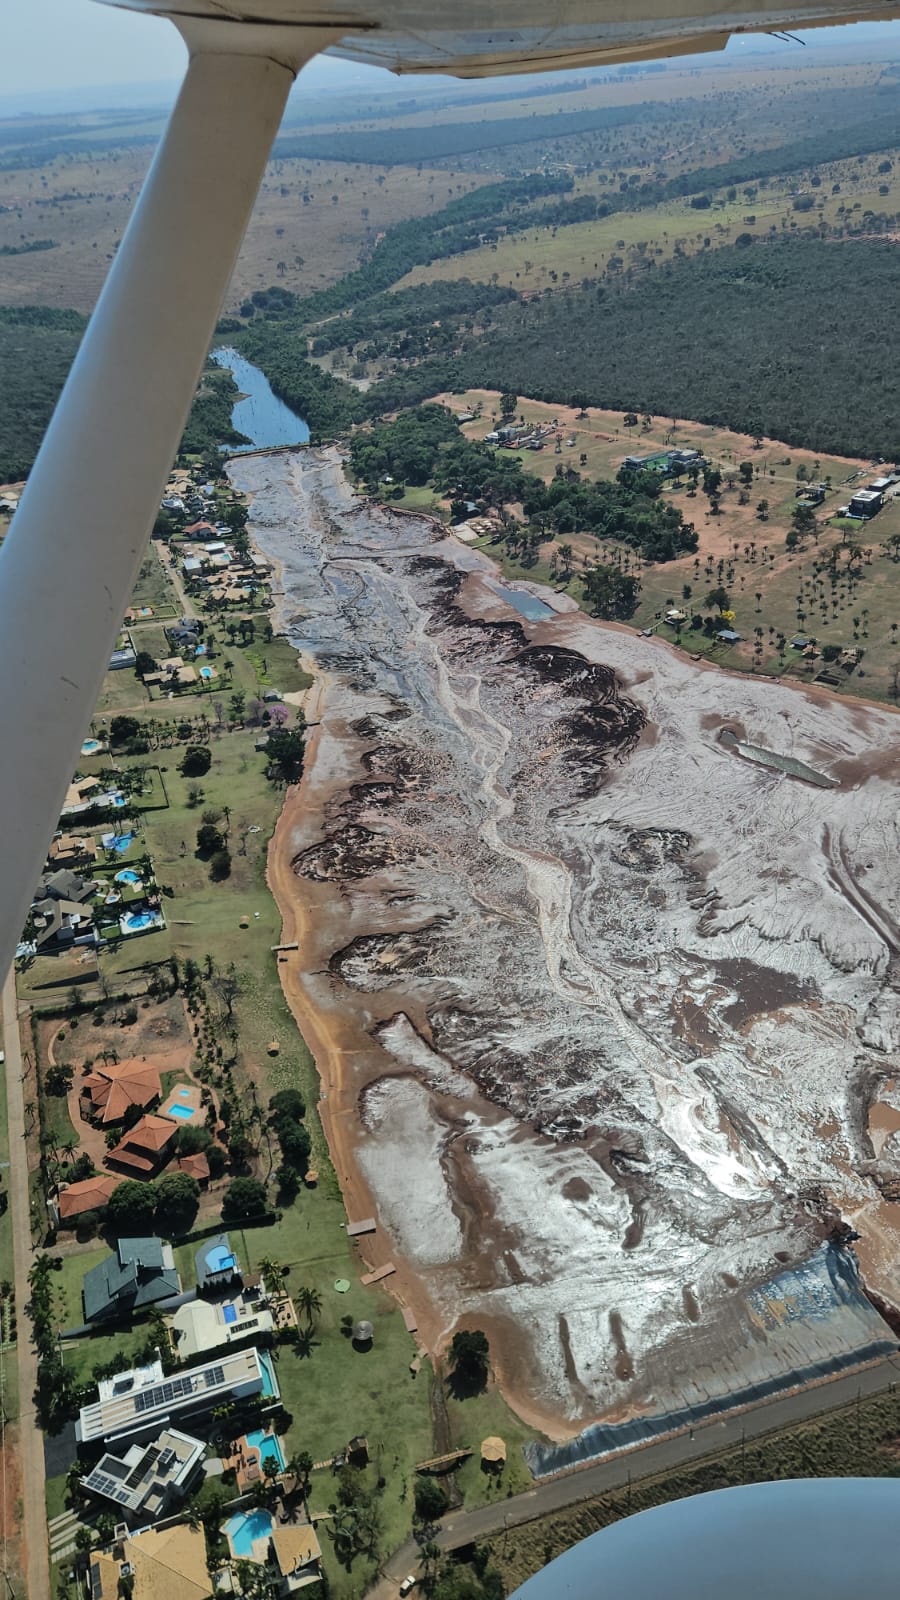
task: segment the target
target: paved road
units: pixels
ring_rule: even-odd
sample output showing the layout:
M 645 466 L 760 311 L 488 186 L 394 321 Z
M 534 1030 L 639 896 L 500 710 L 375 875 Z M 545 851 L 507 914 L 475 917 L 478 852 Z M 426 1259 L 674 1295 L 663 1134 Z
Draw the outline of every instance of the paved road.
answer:
M 28 1273 L 33 1259 L 28 1176 L 25 1143 L 25 1090 L 18 1024 L 14 973 L 10 971 L 2 991 L 3 1045 L 5 1052 L 10 1157 L 9 1188 L 12 1222 L 16 1313 L 18 1332 L 17 1349 L 19 1392 L 19 1429 L 23 1495 L 24 1557 L 27 1595 L 37 1599 L 51 1594 L 48 1550 L 43 1437 L 36 1420 L 32 1398 L 37 1382 L 37 1354 L 28 1333 L 31 1325 L 25 1307 L 29 1296 Z
M 442 1549 L 451 1550 L 575 1504 L 642 1478 L 698 1460 L 707 1455 L 844 1406 L 865 1397 L 900 1386 L 900 1354 L 813 1387 L 728 1415 L 693 1430 L 539 1483 L 526 1492 L 472 1511 L 462 1511 L 446 1517 L 435 1540 Z M 411 1540 L 389 1558 L 366 1600 L 395 1600 L 400 1581 L 408 1574 L 418 1572 L 418 1546 Z

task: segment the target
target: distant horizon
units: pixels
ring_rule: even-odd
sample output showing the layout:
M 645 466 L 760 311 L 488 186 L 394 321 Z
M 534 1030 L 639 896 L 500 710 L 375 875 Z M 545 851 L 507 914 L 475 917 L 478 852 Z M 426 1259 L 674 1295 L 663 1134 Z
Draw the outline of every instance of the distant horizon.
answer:
M 6 30 L 6 62 L 15 67 L 17 90 L 0 94 L 0 118 L 143 109 L 167 110 L 177 94 L 186 64 L 186 49 L 175 29 L 161 18 L 124 12 L 84 0 L 28 0 L 27 13 L 16 16 Z M 527 89 L 541 77 L 563 82 L 597 72 L 622 70 L 601 65 L 564 72 L 518 75 L 490 80 L 467 80 L 449 75 L 402 75 L 324 54 L 308 64 L 293 95 L 319 97 L 367 95 L 424 95 L 483 90 L 488 97 L 491 84 L 509 89 L 519 82 Z M 838 50 L 844 55 L 871 55 L 873 49 L 900 56 L 900 20 L 814 29 L 791 36 L 795 43 L 764 34 L 733 35 L 725 51 L 673 58 L 665 63 L 672 71 L 737 66 L 739 57 L 796 53 L 812 57 Z M 127 69 L 136 59 L 154 74 L 133 79 Z

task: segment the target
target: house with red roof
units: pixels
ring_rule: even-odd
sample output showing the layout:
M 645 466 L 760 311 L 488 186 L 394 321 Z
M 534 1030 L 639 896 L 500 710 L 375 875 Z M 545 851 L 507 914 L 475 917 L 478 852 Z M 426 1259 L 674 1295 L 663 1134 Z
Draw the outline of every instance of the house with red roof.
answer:
M 82 1081 L 79 1094 L 79 1107 L 82 1118 L 95 1124 L 110 1126 L 123 1121 L 129 1111 L 136 1107 L 144 1111 L 158 1102 L 162 1092 L 159 1071 L 140 1058 L 130 1058 L 120 1062 L 95 1065 Z
M 178 1131 L 175 1121 L 167 1117 L 150 1114 L 143 1117 L 109 1153 L 106 1159 L 109 1165 L 123 1169 L 129 1176 L 144 1180 L 151 1178 L 157 1174 L 170 1158 L 172 1144 Z

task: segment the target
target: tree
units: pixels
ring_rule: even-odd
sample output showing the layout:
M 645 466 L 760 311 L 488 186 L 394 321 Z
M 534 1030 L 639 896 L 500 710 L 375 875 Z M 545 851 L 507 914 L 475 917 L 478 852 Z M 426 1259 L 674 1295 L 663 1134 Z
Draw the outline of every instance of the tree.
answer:
M 728 591 L 722 586 L 713 589 L 708 593 L 704 602 L 706 606 L 715 608 L 722 612 L 728 609 L 729 599 Z
M 484 1388 L 489 1373 L 489 1342 L 482 1330 L 468 1330 L 462 1329 L 455 1334 L 449 1347 L 449 1358 L 454 1370 L 454 1376 L 463 1392 L 474 1393 Z
M 136 717 L 130 715 L 122 714 L 114 716 L 111 720 L 109 732 L 110 742 L 113 745 L 123 744 L 139 736 L 142 730 L 142 725 Z
M 163 1175 L 155 1184 L 156 1202 L 156 1224 L 163 1233 L 184 1233 L 190 1227 L 197 1213 L 200 1191 L 199 1184 L 194 1178 L 183 1172 L 174 1172 Z
M 235 722 L 242 722 L 246 703 L 246 696 L 244 690 L 235 690 L 231 696 L 229 704 L 231 717 L 231 720 Z
M 763 498 L 758 502 L 756 510 L 758 519 L 765 522 L 768 519 L 769 509 L 769 502 L 767 498 Z
M 107 1204 L 107 1218 L 111 1229 L 115 1235 L 144 1232 L 151 1228 L 155 1217 L 157 1198 L 155 1186 L 150 1183 L 128 1179 L 118 1185 L 111 1195 Z
M 638 417 L 636 413 L 631 411 L 625 413 L 623 419 L 625 427 L 629 429 L 638 426 Z
M 282 728 L 270 733 L 265 754 L 271 770 L 273 769 L 289 782 L 296 782 L 302 771 L 305 743 L 304 730 L 301 726 L 292 729 Z
M 752 461 L 745 461 L 739 464 L 739 471 L 740 477 L 744 485 L 749 488 L 752 484 L 753 479 L 754 467 Z
M 314 1464 L 312 1455 L 307 1451 L 297 1451 L 292 1454 L 286 1465 L 286 1470 L 296 1478 L 300 1484 L 302 1493 L 307 1494 L 309 1486 L 309 1480 Z
M 585 599 L 592 608 L 595 615 L 608 619 L 626 619 L 634 614 L 641 586 L 637 578 L 623 574 L 619 569 L 611 565 L 598 564 L 585 572 L 583 582 Z
M 575 390 L 570 397 L 570 404 L 577 412 L 579 416 L 584 417 L 587 413 L 589 398 L 586 391 L 582 390 Z
M 210 862 L 210 876 L 212 880 L 218 882 L 223 881 L 230 876 L 232 867 L 232 857 L 230 851 L 224 847 L 216 850 L 212 855 Z
M 271 1257 L 266 1256 L 259 1262 L 259 1269 L 265 1288 L 270 1295 L 279 1296 L 283 1294 L 284 1269 L 281 1263 Z
M 304 1285 L 297 1290 L 297 1302 L 307 1319 L 308 1323 L 311 1327 L 322 1308 L 321 1297 L 314 1288 Z
M 258 1180 L 250 1177 L 237 1177 L 229 1184 L 224 1193 L 222 1204 L 222 1215 L 224 1220 L 237 1222 L 264 1215 L 268 1208 L 268 1198 L 265 1185 Z
M 136 676 L 142 679 L 158 670 L 158 664 L 152 655 L 145 650 L 137 652 L 134 671 Z
M 445 1489 L 436 1479 L 426 1476 L 416 1478 L 414 1490 L 415 1515 L 423 1522 L 434 1523 L 444 1514 L 449 1504 L 449 1498 Z
M 501 414 L 504 419 L 515 415 L 518 403 L 518 398 L 516 394 L 510 390 L 506 390 L 501 393 L 499 402 L 500 406 Z
M 215 824 L 207 822 L 202 824 L 197 831 L 197 851 L 203 856 L 211 856 L 222 849 L 225 843 L 224 836 Z
M 209 772 L 212 762 L 212 755 L 208 746 L 193 744 L 187 747 L 180 764 L 180 770 L 185 777 L 200 777 Z

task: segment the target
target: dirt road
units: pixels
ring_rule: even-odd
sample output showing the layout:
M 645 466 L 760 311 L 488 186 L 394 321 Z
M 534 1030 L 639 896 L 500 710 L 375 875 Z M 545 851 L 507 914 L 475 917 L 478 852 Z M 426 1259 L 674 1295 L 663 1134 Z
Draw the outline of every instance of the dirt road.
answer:
M 16 1316 L 19 1333 L 17 1346 L 20 1411 L 19 1419 L 24 1533 L 24 1566 L 29 1597 L 50 1596 L 43 1436 L 36 1419 L 33 1402 L 37 1379 L 37 1354 L 29 1334 L 30 1321 L 25 1310 L 29 1295 L 28 1275 L 33 1257 L 27 1161 L 25 1146 L 25 1095 L 14 974 L 9 972 L 2 992 L 3 1042 L 7 1090 L 10 1157 L 9 1186 L 12 1217 Z

